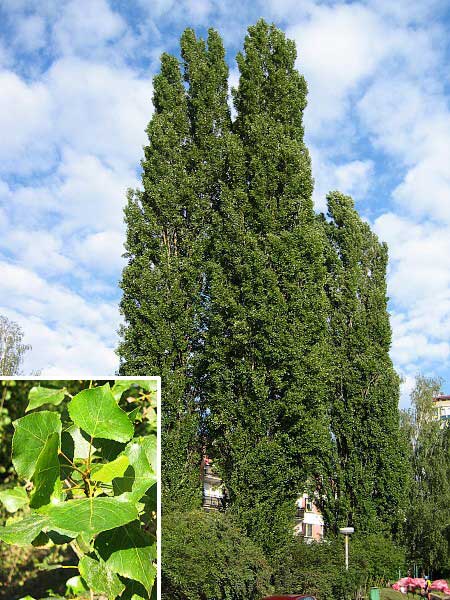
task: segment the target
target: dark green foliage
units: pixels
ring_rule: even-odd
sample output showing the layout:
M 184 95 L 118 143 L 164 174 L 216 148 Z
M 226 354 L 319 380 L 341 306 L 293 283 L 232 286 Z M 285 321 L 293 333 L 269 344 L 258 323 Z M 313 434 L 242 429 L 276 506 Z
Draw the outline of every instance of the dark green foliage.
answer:
M 239 88 L 233 91 L 236 119 L 232 123 L 227 102 L 228 69 L 220 36 L 211 29 L 205 42 L 188 29 L 181 38 L 184 83 L 178 60 L 165 54 L 154 87 L 155 112 L 148 128 L 149 141 L 143 164 L 143 191 L 130 192 L 126 213 L 128 264 L 121 279 L 124 294 L 121 306 L 126 322 L 119 351 L 122 374 L 160 374 L 162 378 L 163 501 L 165 512 L 199 505 L 200 498 L 199 457 L 206 448 L 228 490 L 229 510 L 236 515 L 250 537 L 272 556 L 292 535 L 295 498 L 306 489 L 318 489 L 329 529 L 352 522 L 362 531 L 374 531 L 382 522 L 387 531 L 397 528 L 402 497 L 404 455 L 398 432 L 398 380 L 389 358 L 390 330 L 386 304 L 385 272 L 388 252 L 358 216 L 350 200 L 336 193 L 330 196 L 330 223 L 314 214 L 312 196 L 313 184 L 309 155 L 303 139 L 303 114 L 306 104 L 306 83 L 295 67 L 296 47 L 282 32 L 262 20 L 250 29 L 237 60 L 240 73 Z
M 163 380 L 162 417 L 163 480 L 168 502 L 175 499 L 178 504 L 192 505 L 200 501 L 198 494 L 200 456 L 195 442 L 199 425 L 195 407 L 195 392 L 191 379 L 191 355 L 198 341 L 198 309 L 202 280 L 199 265 L 202 245 L 199 240 L 205 218 L 193 192 L 189 170 L 192 157 L 191 127 L 188 115 L 188 106 L 178 61 L 165 53 L 162 58 L 161 73 L 154 79 L 154 99 L 155 112 L 147 130 L 149 140 L 143 163 L 143 191 L 130 191 L 125 212 L 128 229 L 126 245 L 128 264 L 123 273 L 122 288 L 124 292 L 121 309 L 126 318 L 128 326 L 122 330 L 123 341 L 119 348 L 121 359 L 120 374 L 159 374 Z
M 269 592 L 270 570 L 261 550 L 253 543 L 229 516 L 219 513 L 207 513 L 200 511 L 193 511 L 188 513 L 173 513 L 163 518 L 164 542 L 162 546 L 162 566 L 163 589 L 162 598 L 169 600 L 204 600 L 209 597 L 224 600 L 257 600 Z
M 399 569 L 405 570 L 405 550 L 381 535 L 372 534 L 364 537 L 356 537 L 350 540 L 349 570 L 346 574 L 344 563 L 344 545 L 343 536 L 332 538 L 325 543 L 306 544 L 295 539 L 287 548 L 285 554 L 280 557 L 274 579 L 276 592 L 312 594 L 320 600 L 343 600 L 356 597 L 359 591 L 366 597 L 371 586 L 386 586 L 387 582 L 397 580 Z
M 409 441 L 410 457 L 413 473 L 413 479 L 410 491 L 405 530 L 405 535 L 411 560 L 422 565 L 426 572 L 432 571 L 434 579 L 439 574 L 444 575 L 450 571 L 450 427 L 441 428 L 439 421 L 434 419 L 435 413 L 433 398 L 440 393 L 442 382 L 438 379 L 427 378 L 419 376 L 411 396 L 412 408 L 402 414 L 402 424 Z
M 212 232 L 209 254 L 207 334 L 201 362 L 202 381 L 201 392 L 208 411 L 208 434 L 212 442 L 210 452 L 215 459 L 230 495 L 230 502 L 249 532 L 265 549 L 272 550 L 291 534 L 295 498 L 310 476 L 321 472 L 321 459 L 326 453 L 328 442 L 325 405 L 326 383 L 326 299 L 324 293 L 325 272 L 323 256 L 324 238 L 314 216 L 311 194 L 312 186 L 309 157 L 303 141 L 302 112 L 306 104 L 306 84 L 295 68 L 295 46 L 279 30 L 261 21 L 249 30 L 243 53 L 238 56 L 240 75 L 239 88 L 234 93 L 237 116 L 233 129 L 241 146 L 233 151 L 235 192 L 233 200 L 223 196 L 221 213 Z
M 261 20 L 256 25 L 249 28 L 244 44 L 244 53 L 238 53 L 237 60 L 240 73 L 239 87 L 233 93 L 237 114 L 235 130 L 243 141 L 247 163 L 248 189 L 252 210 L 248 216 L 251 229 L 266 233 L 293 229 L 302 218 L 306 221 L 312 221 L 312 180 L 309 155 L 303 140 L 303 111 L 306 106 L 306 82 L 295 68 L 296 50 L 294 41 L 286 39 L 284 33 Z
M 405 492 L 408 482 L 408 473 L 406 449 L 399 431 L 398 401 L 399 397 L 399 380 L 389 355 L 391 333 L 387 308 L 386 283 L 387 247 L 381 243 L 355 210 L 352 199 L 334 191 L 328 197 L 329 222 L 322 220 L 329 239 L 328 263 L 329 273 L 327 288 L 330 305 L 330 328 L 334 373 L 330 402 L 331 429 L 334 443 L 334 459 L 329 462 L 329 478 L 318 482 L 323 496 L 322 508 L 329 527 L 336 532 L 338 526 L 353 525 L 361 532 L 374 532 L 382 528 L 388 531 L 396 531 L 404 516 Z

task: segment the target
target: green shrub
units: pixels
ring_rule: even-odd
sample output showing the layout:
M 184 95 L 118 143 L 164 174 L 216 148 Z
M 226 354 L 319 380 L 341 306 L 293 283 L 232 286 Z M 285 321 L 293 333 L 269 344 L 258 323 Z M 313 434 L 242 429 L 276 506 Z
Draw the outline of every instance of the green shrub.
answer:
M 369 587 L 383 585 L 389 580 L 397 579 L 399 568 L 405 570 L 405 551 L 389 539 L 380 535 L 373 534 L 359 538 L 356 536 L 350 540 L 350 550 L 349 571 L 345 572 L 344 555 L 344 542 L 342 537 L 333 538 L 320 543 L 316 542 L 307 544 L 300 540 L 293 540 L 291 545 L 276 560 L 277 566 L 274 577 L 276 592 L 312 594 L 320 600 L 347 600 L 361 595 L 367 596 Z
M 163 537 L 162 548 L 162 598 L 168 600 L 257 600 L 270 591 L 270 569 L 260 548 L 253 543 L 239 528 L 229 515 L 221 513 L 209 513 L 199 510 L 186 513 L 175 512 L 163 517 L 162 524 Z

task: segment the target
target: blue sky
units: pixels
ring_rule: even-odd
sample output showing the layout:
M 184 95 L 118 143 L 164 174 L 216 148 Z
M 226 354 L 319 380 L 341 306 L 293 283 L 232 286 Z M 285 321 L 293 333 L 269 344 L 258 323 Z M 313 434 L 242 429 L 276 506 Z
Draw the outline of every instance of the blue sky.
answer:
M 189 25 L 202 34 L 212 25 L 223 34 L 229 60 L 231 85 L 238 82 L 234 56 L 241 46 L 246 28 L 262 16 L 283 28 L 297 43 L 299 68 L 309 83 L 309 104 L 305 114 L 306 139 L 312 155 L 317 210 L 324 210 L 326 191 L 337 188 L 354 196 L 358 209 L 390 248 L 389 291 L 393 333 L 392 358 L 403 379 L 403 405 L 417 373 L 442 376 L 450 387 L 450 155 L 449 6 L 447 0 L 333 2 L 281 0 L 238 1 L 198 0 L 137 0 L 126 2 L 119 0 L 0 0 L 0 225 L 0 313 L 20 323 L 33 347 L 24 364 L 25 371 L 40 369 L 47 376 L 105 375 L 114 373 L 118 362 L 114 352 L 119 324 L 118 304 L 124 230 L 122 215 L 126 188 L 139 185 L 139 163 L 145 138 L 145 127 L 151 116 L 152 77 L 157 71 L 161 51 L 178 52 L 179 34 Z

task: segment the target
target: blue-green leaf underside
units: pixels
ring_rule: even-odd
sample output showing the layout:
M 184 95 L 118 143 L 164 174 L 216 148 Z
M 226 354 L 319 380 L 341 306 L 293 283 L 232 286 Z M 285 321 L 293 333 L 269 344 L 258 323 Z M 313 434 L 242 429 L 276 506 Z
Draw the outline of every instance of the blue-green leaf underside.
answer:
M 81 575 L 93 592 L 106 595 L 109 600 L 115 600 L 124 591 L 125 586 L 120 580 L 116 573 L 107 565 L 103 562 L 94 559 L 88 556 L 84 556 L 79 563 L 79 570 Z
M 25 546 L 31 543 L 40 533 L 47 523 L 47 518 L 43 515 L 33 513 L 18 522 L 14 522 L 4 527 L 0 528 L 0 539 L 9 544 Z
M 113 489 L 116 496 L 126 493 L 130 500 L 138 501 L 153 484 L 156 480 L 156 474 L 150 461 L 153 459 L 154 436 L 149 436 L 136 439 L 129 443 L 123 453 L 128 457 L 129 465 L 123 476 L 113 480 Z
M 19 509 L 25 506 L 29 503 L 28 495 L 24 488 L 18 487 L 14 488 L 0 491 L 0 500 L 3 504 L 8 512 L 13 513 Z

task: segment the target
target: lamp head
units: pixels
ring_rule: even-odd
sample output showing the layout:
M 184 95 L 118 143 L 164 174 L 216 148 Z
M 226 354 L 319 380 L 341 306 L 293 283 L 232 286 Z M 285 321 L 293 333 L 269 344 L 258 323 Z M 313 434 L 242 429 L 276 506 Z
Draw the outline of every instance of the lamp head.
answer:
M 352 527 L 342 527 L 344 528 L 340 528 L 339 531 L 340 533 L 346 535 L 350 535 L 354 533 L 354 528 Z

